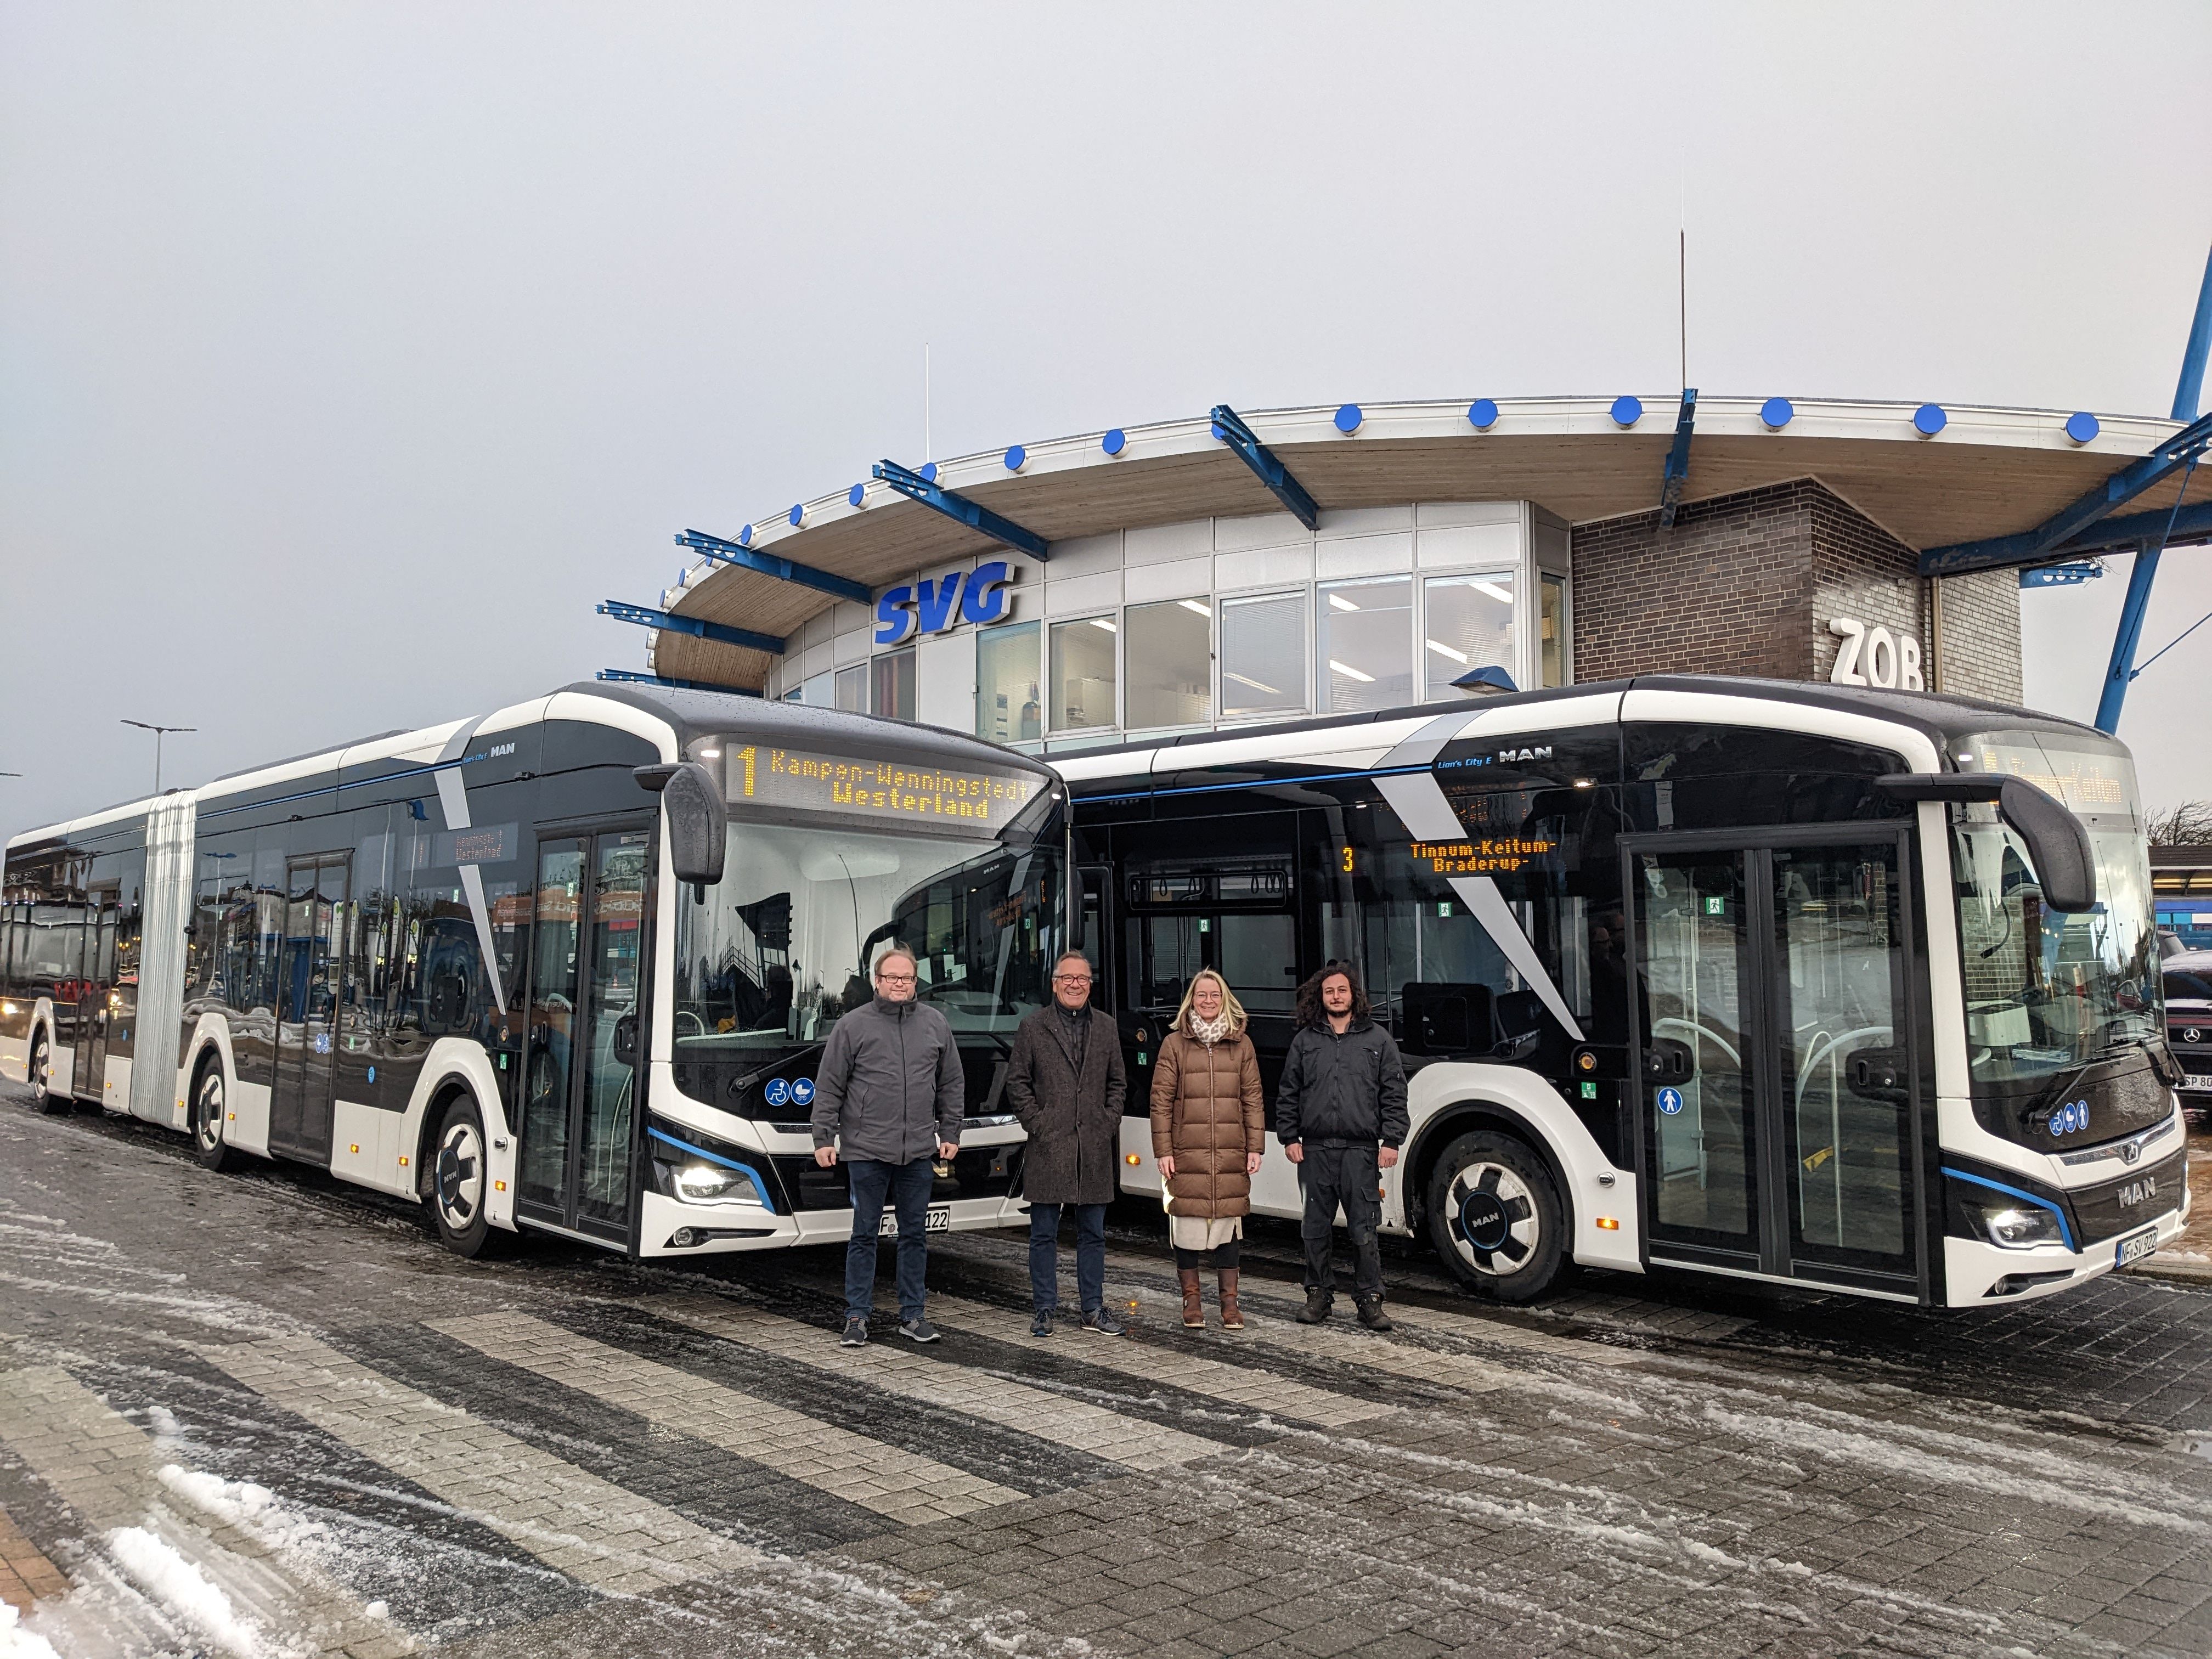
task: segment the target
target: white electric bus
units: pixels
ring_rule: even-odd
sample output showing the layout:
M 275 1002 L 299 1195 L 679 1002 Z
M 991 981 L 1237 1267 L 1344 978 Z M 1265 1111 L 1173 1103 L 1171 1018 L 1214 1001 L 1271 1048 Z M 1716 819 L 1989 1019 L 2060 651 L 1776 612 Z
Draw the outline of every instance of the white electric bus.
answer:
M 587 683 L 477 719 L 372 738 L 19 836 L 8 844 L 0 908 L 0 1074 L 29 1082 L 56 1110 L 83 1102 L 185 1130 L 212 1168 L 246 1154 L 295 1160 L 424 1203 L 449 1248 L 473 1255 L 495 1230 L 551 1232 L 647 1256 L 759 1249 L 846 1236 L 851 1216 L 842 1170 L 816 1167 L 807 1122 L 815 1064 L 835 1020 L 870 995 L 873 959 L 895 941 L 917 955 L 923 996 L 946 1014 L 959 1042 L 971 1109 L 958 1157 L 940 1167 L 928 1220 L 932 1230 L 995 1226 L 1018 1217 L 1022 1132 L 999 1104 L 1000 1064 L 1022 1015 L 1046 1001 L 1049 965 L 1066 938 L 1064 790 L 1048 768 L 989 744 L 929 727 L 727 694 Z
M 1301 979 L 1332 961 L 1353 964 L 1408 1059 L 1413 1135 L 1383 1182 L 1385 1229 L 1425 1238 L 1470 1287 L 1509 1301 L 1541 1295 L 1567 1261 L 1635 1273 L 1662 1266 L 1958 1308 L 2046 1294 L 2110 1270 L 2175 1237 L 2187 1212 L 2185 1136 L 2165 1038 L 2147 852 L 2128 750 L 2096 730 L 2002 707 L 1933 696 L 1727 678 L 1654 678 L 1241 731 L 1203 732 L 1054 758 L 1073 795 L 1083 924 L 1139 1080 L 1194 970 L 1218 968 L 1249 1012 L 1271 1103 Z M 1141 1084 L 1123 1125 L 1124 1188 L 1158 1192 Z M 1299 1214 L 1295 1172 L 1271 1144 L 1253 1195 L 1261 1213 Z

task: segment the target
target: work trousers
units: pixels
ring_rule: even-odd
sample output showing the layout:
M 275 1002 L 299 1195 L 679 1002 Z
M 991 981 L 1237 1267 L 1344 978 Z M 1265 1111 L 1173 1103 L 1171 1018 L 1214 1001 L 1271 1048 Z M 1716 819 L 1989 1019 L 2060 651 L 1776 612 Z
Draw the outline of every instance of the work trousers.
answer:
M 921 1318 L 926 1294 L 927 1217 L 933 1182 L 933 1158 L 925 1157 L 903 1164 L 861 1159 L 845 1160 L 854 1216 L 846 1263 L 847 1317 L 866 1319 L 872 1310 L 882 1213 L 888 1198 L 896 1215 L 896 1287 L 902 1322 Z
M 1374 1144 L 1349 1146 L 1326 1146 L 1306 1141 L 1298 1170 L 1304 1198 L 1303 1238 L 1306 1267 L 1304 1288 L 1334 1297 L 1333 1237 L 1334 1216 L 1340 1204 L 1346 1217 L 1354 1258 L 1354 1295 L 1361 1301 L 1380 1298 L 1383 1290 L 1378 1237 L 1380 1213 L 1378 1147 Z
M 1034 1308 L 1041 1311 L 1058 1309 L 1058 1239 L 1063 1209 L 1072 1214 L 1076 1224 L 1077 1279 L 1082 1312 L 1086 1315 L 1100 1311 L 1103 1305 L 1106 1205 L 1101 1204 L 1031 1203 L 1030 1209 L 1030 1264 Z

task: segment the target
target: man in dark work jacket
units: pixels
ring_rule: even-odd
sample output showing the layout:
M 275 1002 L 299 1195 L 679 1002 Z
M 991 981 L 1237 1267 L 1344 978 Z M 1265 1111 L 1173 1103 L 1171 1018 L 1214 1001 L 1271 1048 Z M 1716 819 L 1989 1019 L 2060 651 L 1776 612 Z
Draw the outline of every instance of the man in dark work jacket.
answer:
M 1306 1307 L 1297 1316 L 1302 1323 L 1318 1323 L 1328 1317 L 1334 1298 L 1333 1226 L 1340 1203 L 1346 1218 L 1355 1261 L 1354 1299 L 1360 1324 L 1377 1332 L 1393 1328 L 1382 1307 L 1383 1290 L 1378 1237 L 1380 1170 L 1394 1166 L 1410 1128 L 1404 1065 L 1394 1037 L 1370 1019 L 1368 1000 L 1348 968 L 1331 965 L 1301 986 L 1296 1004 L 1300 1024 L 1287 1053 L 1278 1091 L 1276 1133 L 1287 1157 L 1298 1169 L 1304 1200 Z
M 1093 975 L 1087 957 L 1072 951 L 1062 954 L 1054 969 L 1054 1003 L 1027 1016 L 1018 1029 L 1007 1064 L 1005 1095 L 1030 1139 L 1024 1164 L 1023 1192 L 1030 1205 L 1034 1334 L 1050 1335 L 1058 1309 L 1057 1248 L 1063 1209 L 1073 1212 L 1077 1229 L 1078 1285 L 1085 1332 L 1121 1336 L 1125 1328 L 1104 1309 L 1104 1215 L 1117 1189 L 1116 1162 L 1127 1074 L 1116 1029 L 1089 1006 Z

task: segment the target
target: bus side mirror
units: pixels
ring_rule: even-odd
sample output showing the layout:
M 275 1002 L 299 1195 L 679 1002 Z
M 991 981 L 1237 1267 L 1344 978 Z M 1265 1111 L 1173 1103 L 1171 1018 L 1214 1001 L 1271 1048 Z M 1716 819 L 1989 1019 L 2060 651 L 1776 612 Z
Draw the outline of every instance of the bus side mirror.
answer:
M 655 764 L 634 768 L 634 775 L 641 787 L 660 795 L 669 830 L 672 872 L 677 880 L 701 887 L 720 882 L 724 873 L 726 848 L 726 806 L 719 785 L 707 769 L 695 763 Z
M 2087 832 L 2076 817 L 2055 798 L 2023 778 L 1968 774 L 1890 774 L 1877 780 L 1877 788 L 1893 799 L 1909 801 L 1995 801 L 2001 817 L 2025 842 L 2047 908 L 2063 913 L 2081 913 L 2094 908 L 2097 901 L 2094 860 Z

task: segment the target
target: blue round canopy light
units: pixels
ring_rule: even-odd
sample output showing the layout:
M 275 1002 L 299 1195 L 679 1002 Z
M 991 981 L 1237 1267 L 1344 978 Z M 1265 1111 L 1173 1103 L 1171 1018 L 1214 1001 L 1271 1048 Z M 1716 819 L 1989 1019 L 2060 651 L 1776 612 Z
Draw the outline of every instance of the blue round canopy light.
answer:
M 797 503 L 791 507 L 787 515 L 788 523 L 794 527 L 800 526 L 803 522 L 805 511 L 804 503 Z
M 1126 435 L 1121 428 L 1113 428 L 1106 432 L 1102 438 L 1102 449 L 1109 457 L 1118 457 L 1126 447 Z M 1218 436 L 1218 427 L 1215 436 Z
M 1027 459 L 1025 448 L 1018 443 L 1011 447 L 1005 452 L 1004 465 L 1007 471 L 1019 472 L 1025 464 Z
M 2064 429 L 2068 437 L 2077 445 L 2084 445 L 2094 440 L 2100 432 L 2100 424 L 2094 415 L 2086 411 L 2078 411 L 2070 416 L 2065 423 Z
M 1794 416 L 1794 407 L 1787 398 L 1774 397 L 1765 400 L 1760 410 L 1760 418 L 1768 429 L 1778 431 L 1787 425 Z
M 932 461 L 924 464 L 918 471 L 918 474 L 925 482 L 934 483 L 939 475 L 938 465 Z
M 862 506 L 866 491 L 865 483 L 856 483 L 851 487 L 848 495 L 848 504 L 856 509 Z
M 1346 404 L 1339 408 L 1334 417 L 1334 424 L 1340 432 L 1348 435 L 1357 432 L 1364 421 L 1364 413 L 1357 404 Z
M 738 539 L 740 545 L 749 547 L 753 536 L 753 526 L 749 523 L 741 527 Z
M 1488 431 L 1498 419 L 1498 409 L 1495 401 L 1488 398 L 1480 398 L 1471 404 L 1468 410 L 1468 419 L 1477 430 Z
M 1610 408 L 1610 416 L 1616 425 L 1624 428 L 1632 427 L 1640 418 L 1643 412 L 1643 405 L 1638 398 L 1625 395 L 1615 398 Z
M 1948 416 L 1941 406 L 1930 403 L 1921 405 L 1913 414 L 1912 422 L 1915 428 L 1922 437 L 1932 437 L 1942 431 L 1948 423 Z

